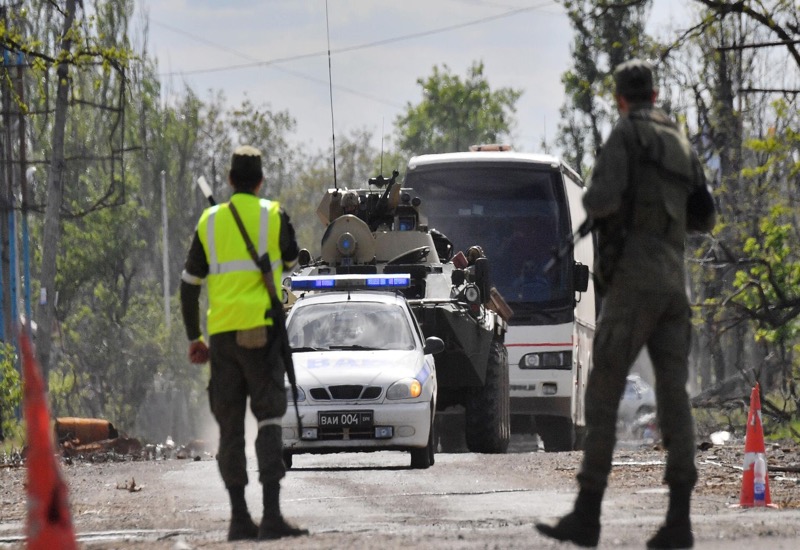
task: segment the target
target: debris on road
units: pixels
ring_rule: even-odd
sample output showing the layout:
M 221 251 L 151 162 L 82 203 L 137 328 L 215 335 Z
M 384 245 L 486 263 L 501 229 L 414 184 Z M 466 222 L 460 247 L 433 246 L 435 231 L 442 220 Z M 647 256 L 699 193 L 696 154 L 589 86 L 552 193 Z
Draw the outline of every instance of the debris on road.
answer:
M 143 486 L 137 485 L 134 478 L 131 478 L 130 483 L 126 481 L 121 485 L 117 484 L 116 488 L 122 490 L 126 490 L 129 492 L 138 492 L 142 490 Z
M 54 427 L 56 439 L 59 443 L 66 441 L 75 442 L 79 445 L 83 445 L 99 441 L 118 438 L 120 434 L 110 421 L 102 419 L 73 417 L 55 418 Z

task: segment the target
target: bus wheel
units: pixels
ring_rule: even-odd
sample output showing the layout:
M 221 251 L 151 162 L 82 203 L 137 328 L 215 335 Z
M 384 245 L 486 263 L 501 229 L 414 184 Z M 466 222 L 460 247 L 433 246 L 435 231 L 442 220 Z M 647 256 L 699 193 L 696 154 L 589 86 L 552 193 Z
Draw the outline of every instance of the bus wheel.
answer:
M 565 452 L 575 450 L 575 428 L 573 423 L 570 418 L 557 416 L 543 416 L 536 416 L 536 424 L 538 433 L 543 441 L 546 452 Z

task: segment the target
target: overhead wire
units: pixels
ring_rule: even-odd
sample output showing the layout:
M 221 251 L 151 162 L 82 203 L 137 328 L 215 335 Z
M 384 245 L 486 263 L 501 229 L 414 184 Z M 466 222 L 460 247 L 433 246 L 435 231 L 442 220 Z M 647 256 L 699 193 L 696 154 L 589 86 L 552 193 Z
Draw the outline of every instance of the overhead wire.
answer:
M 373 48 L 404 41 L 435 35 L 506 18 L 526 12 L 540 10 L 553 4 L 553 0 L 549 0 L 544 3 L 515 9 L 498 14 L 451 25 L 365 43 L 347 47 L 330 50 L 330 54 L 338 54 Z M 190 70 L 164 72 L 159 76 L 184 76 L 243 69 L 277 64 L 311 58 L 325 56 L 329 54 L 328 50 L 319 51 L 241 64 Z M 155 20 L 151 18 L 151 22 L 157 25 L 188 36 L 190 34 Z
M 250 55 L 230 47 L 210 40 L 164 23 L 159 22 L 151 19 L 151 23 L 191 39 L 195 41 L 235 55 L 244 59 L 249 59 L 260 64 L 263 63 Z M 335 89 L 339 90 L 396 108 L 401 108 L 404 106 L 396 102 L 392 102 L 380 97 L 365 93 L 345 86 L 337 85 L 332 85 Z M 269 66 L 270 69 L 278 71 L 303 79 L 327 86 L 329 86 L 329 81 L 318 78 L 293 70 L 282 67 L 274 66 Z M 171 71 L 173 72 L 161 73 L 160 76 L 177 76 L 189 74 L 181 71 Z

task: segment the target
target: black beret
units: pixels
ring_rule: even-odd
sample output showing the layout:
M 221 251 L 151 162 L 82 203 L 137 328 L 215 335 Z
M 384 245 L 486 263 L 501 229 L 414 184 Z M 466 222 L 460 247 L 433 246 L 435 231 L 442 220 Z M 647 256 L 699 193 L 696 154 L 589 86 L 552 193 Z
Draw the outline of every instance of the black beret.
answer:
M 247 145 L 236 147 L 231 159 L 231 166 L 230 171 L 232 179 L 236 182 L 247 183 L 260 181 L 263 179 L 262 162 L 260 151 L 254 147 Z
M 639 59 L 632 59 L 617 66 L 614 72 L 614 76 L 616 88 L 616 93 L 626 98 L 647 96 L 654 91 L 653 66 L 649 63 Z

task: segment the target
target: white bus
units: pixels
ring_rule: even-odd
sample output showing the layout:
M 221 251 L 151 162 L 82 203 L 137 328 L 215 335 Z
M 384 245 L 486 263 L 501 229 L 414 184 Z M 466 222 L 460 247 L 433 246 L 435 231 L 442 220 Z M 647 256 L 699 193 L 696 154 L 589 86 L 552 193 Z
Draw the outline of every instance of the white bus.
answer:
M 581 202 L 585 187 L 578 174 L 562 161 L 552 156 L 514 152 L 504 147 L 485 147 L 467 152 L 416 156 L 410 159 L 404 183 L 419 195 L 430 228 L 438 230 L 451 240 L 456 252 L 478 244 L 489 259 L 491 281 L 513 310 L 505 340 L 509 361 L 512 432 L 537 432 L 547 451 L 571 450 L 580 447 L 584 425 L 584 392 L 589 370 L 596 315 L 594 286 L 589 275 L 593 268 L 594 244 L 590 237 L 579 240 L 564 258 L 549 270 L 544 269 L 559 245 L 581 225 L 586 215 Z

